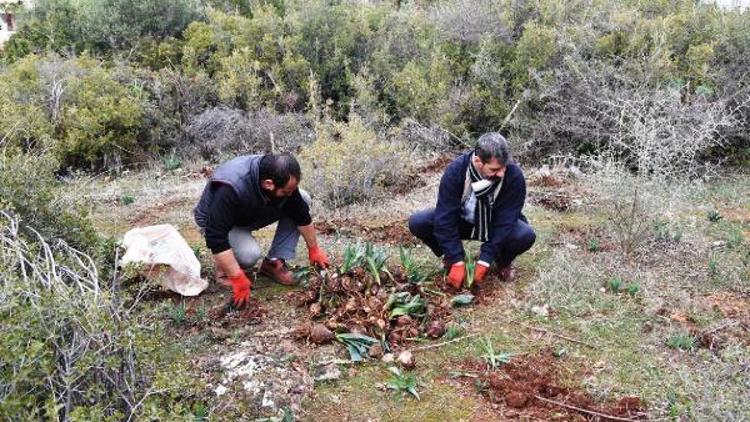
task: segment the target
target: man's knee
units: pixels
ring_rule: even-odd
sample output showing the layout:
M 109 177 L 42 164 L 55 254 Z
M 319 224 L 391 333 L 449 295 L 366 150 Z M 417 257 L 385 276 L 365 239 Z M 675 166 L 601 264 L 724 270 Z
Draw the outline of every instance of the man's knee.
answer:
M 519 242 L 524 252 L 528 250 L 532 247 L 536 240 L 536 235 L 533 229 L 528 225 L 526 225 L 525 229 L 521 238 Z
M 431 229 L 433 225 L 431 215 L 434 210 L 425 210 L 414 213 L 410 216 L 408 221 L 408 225 L 410 232 L 414 235 L 418 237 L 424 237 Z
M 259 245 L 252 236 L 249 231 L 237 228 L 233 228 L 229 234 L 229 242 L 236 259 L 239 265 L 244 268 L 248 268 L 254 266 L 261 256 L 261 250 Z
M 261 256 L 261 252 L 260 247 L 256 244 L 250 245 L 243 245 L 237 248 L 233 248 L 233 252 L 238 263 L 242 268 L 248 268 L 252 267 L 257 263 Z

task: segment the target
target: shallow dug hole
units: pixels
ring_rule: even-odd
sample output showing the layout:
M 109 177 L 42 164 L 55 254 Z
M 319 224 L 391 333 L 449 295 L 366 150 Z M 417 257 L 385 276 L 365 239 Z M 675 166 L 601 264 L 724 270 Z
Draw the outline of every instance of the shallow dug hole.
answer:
M 516 356 L 508 363 L 495 370 L 489 371 L 483 361 L 471 360 L 465 363 L 464 367 L 479 374 L 473 381 L 485 399 L 500 406 L 498 412 L 502 413 L 503 418 L 519 419 L 580 421 L 591 420 L 614 420 L 606 416 L 630 419 L 644 419 L 645 415 L 643 411 L 644 405 L 638 397 L 626 396 L 616 401 L 602 404 L 596 402 L 584 392 L 564 386 L 562 382 L 564 370 L 560 362 L 551 351 L 547 350 L 534 355 Z

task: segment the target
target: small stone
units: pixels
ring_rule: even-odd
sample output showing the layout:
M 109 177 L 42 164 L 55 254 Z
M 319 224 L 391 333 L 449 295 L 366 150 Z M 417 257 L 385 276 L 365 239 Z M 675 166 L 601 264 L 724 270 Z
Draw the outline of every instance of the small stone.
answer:
M 331 364 L 320 366 L 316 369 L 314 379 L 317 382 L 336 380 L 340 379 L 342 375 L 341 371 L 335 363 L 331 363 Z
M 395 361 L 395 355 L 392 353 L 388 353 L 384 354 L 381 360 L 385 363 L 391 363 Z
M 413 355 L 409 350 L 401 352 L 398 356 L 398 363 L 403 367 L 407 369 L 415 368 L 416 363 Z
M 333 333 L 326 327 L 322 324 L 316 324 L 311 328 L 310 337 L 310 341 L 317 344 L 324 344 L 333 341 L 335 337 Z
M 226 393 L 227 392 L 227 388 L 225 386 L 221 385 L 218 385 L 214 391 L 217 396 L 220 396 Z
M 549 306 L 550 305 L 546 304 L 542 306 L 534 306 L 531 308 L 531 312 L 536 315 L 545 318 L 549 316 Z
M 576 166 L 574 165 L 570 165 L 568 169 L 570 175 L 574 177 L 575 178 L 580 178 L 584 177 L 584 173 Z

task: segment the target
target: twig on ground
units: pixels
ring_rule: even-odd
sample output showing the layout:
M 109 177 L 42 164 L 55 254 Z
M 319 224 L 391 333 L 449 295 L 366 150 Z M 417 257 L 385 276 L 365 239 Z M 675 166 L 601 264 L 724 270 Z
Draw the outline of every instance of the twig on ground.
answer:
M 565 408 L 577 411 L 578 412 L 610 420 L 629 422 L 638 422 L 638 420 L 629 418 L 625 418 L 606 414 L 587 409 L 582 408 L 546 398 L 535 394 L 534 398 L 549 403 Z
M 284 329 L 282 330 L 270 331 L 266 331 L 249 334 L 250 337 L 276 337 L 291 334 L 296 330 L 294 329 Z
M 333 364 L 340 365 L 344 365 L 355 364 L 359 362 L 345 359 L 333 358 L 335 359 L 324 360 L 326 361 L 322 361 L 315 363 L 319 366 L 325 366 Z
M 424 346 L 422 346 L 410 349 L 411 352 L 422 351 L 426 350 L 441 347 L 453 343 L 464 340 L 468 338 L 475 337 L 482 333 L 471 333 L 473 334 L 468 334 L 454 339 L 442 342 Z
M 577 339 L 560 334 L 554 332 L 544 328 L 532 326 L 523 323 L 519 321 L 515 321 L 520 325 L 526 328 L 531 330 L 545 333 L 568 341 L 586 346 L 593 349 L 600 349 L 600 347 Z
M 730 321 L 723 323 L 716 327 L 710 329 L 704 330 L 699 333 L 702 335 L 706 335 L 710 334 L 729 328 L 736 326 L 740 324 L 740 321 L 734 321 L 730 320 Z

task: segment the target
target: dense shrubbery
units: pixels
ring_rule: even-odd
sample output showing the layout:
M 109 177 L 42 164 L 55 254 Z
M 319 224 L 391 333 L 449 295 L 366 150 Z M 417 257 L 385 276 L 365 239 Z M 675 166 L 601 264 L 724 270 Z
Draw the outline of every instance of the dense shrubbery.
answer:
M 42 58 L 32 55 L 24 58 L 10 66 L 0 76 L 0 131 L 9 145 L 28 150 L 49 148 L 54 151 L 63 166 L 87 167 L 96 165 L 117 163 L 122 156 L 130 157 L 137 146 L 137 136 L 143 126 L 144 115 L 141 94 L 136 86 L 118 80 L 118 75 L 98 61 L 90 58 L 63 59 L 53 55 Z
M 530 156 L 537 159 L 552 153 L 590 153 L 612 140 L 612 123 L 593 121 L 591 110 L 618 109 L 611 99 L 659 92 L 658 99 L 671 94 L 674 102 L 665 113 L 707 110 L 731 117 L 732 124 L 720 125 L 714 134 L 725 147 L 702 148 L 695 157 L 743 154 L 748 143 L 748 81 L 742 76 L 749 63 L 750 28 L 748 15 L 692 2 L 565 2 L 546 0 L 539 3 L 509 1 L 462 0 L 400 5 L 315 1 L 213 1 L 204 6 L 188 0 L 163 4 L 147 0 L 132 8 L 120 0 L 92 0 L 85 2 L 46 0 L 38 3 L 4 51 L 5 69 L 0 133 L 36 145 L 48 142 L 63 152 L 63 165 L 86 166 L 105 164 L 116 153 L 126 161 L 142 155 L 196 151 L 188 130 L 200 114 L 219 105 L 252 114 L 259 110 L 300 113 L 310 111 L 310 80 L 318 80 L 321 99 L 331 101 L 332 116 L 345 122 L 352 111 L 380 129 L 412 121 L 449 132 L 454 146 L 469 143 L 479 134 L 490 129 L 505 132 Z M 54 105 L 55 83 L 81 85 L 82 95 L 66 89 L 62 98 L 82 111 L 74 115 L 57 114 Z M 56 72 L 58 79 L 35 75 L 52 62 L 85 69 L 83 75 Z M 60 59 L 47 55 L 49 51 L 69 54 L 87 51 L 108 60 L 92 68 L 91 59 Z M 105 122 L 85 109 L 115 107 L 122 110 Z M 31 52 L 41 54 L 36 58 L 21 59 Z M 124 102 L 124 106 L 111 101 L 108 94 Z M 605 101 L 599 93 L 600 88 L 609 93 Z

